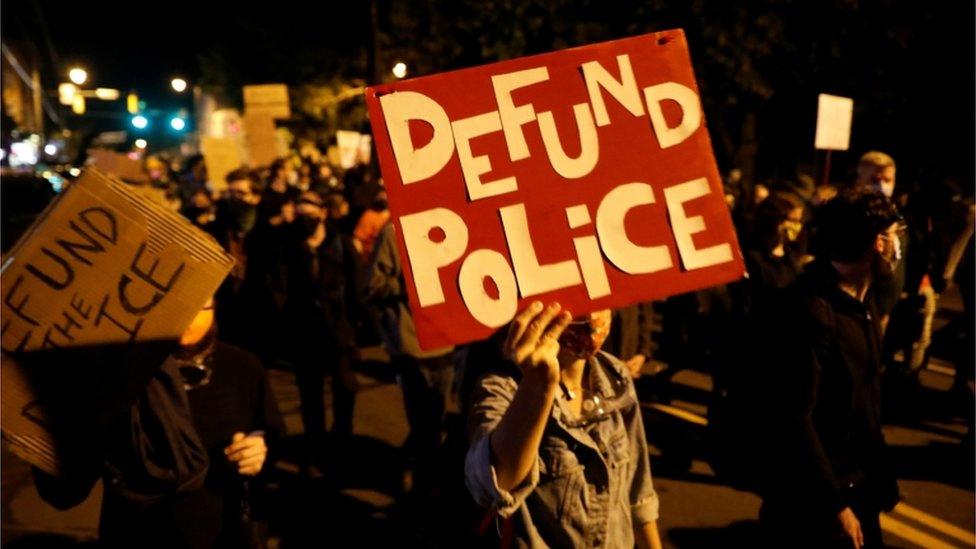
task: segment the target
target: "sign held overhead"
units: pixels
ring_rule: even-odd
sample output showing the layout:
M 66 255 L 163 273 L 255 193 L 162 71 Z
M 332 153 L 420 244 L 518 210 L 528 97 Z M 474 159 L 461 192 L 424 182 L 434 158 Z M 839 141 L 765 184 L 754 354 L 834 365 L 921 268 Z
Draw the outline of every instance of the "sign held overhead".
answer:
M 815 138 L 815 148 L 819 150 L 849 150 L 853 111 L 853 99 L 826 94 L 819 94 L 817 122 Z
M 421 346 L 426 349 L 484 338 L 511 320 L 523 300 L 556 300 L 575 314 L 668 296 L 734 280 L 744 275 L 743 263 L 717 171 L 683 32 L 678 29 L 368 88 L 367 101 Z
M 213 239 L 175 212 L 94 169 L 88 169 L 51 204 L 10 251 L 0 273 L 2 292 L 2 388 L 0 423 L 4 437 L 18 455 L 49 473 L 58 474 L 61 465 L 55 438 L 44 415 L 47 395 L 37 392 L 33 382 L 42 373 L 30 371 L 30 354 L 89 348 L 124 348 L 137 343 L 176 341 L 229 272 L 234 260 Z

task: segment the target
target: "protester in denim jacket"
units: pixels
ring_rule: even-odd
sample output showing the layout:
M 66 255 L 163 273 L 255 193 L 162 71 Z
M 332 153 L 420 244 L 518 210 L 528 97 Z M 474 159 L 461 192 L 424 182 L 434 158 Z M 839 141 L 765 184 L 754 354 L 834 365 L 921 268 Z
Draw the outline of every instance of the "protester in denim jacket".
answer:
M 516 316 L 510 326 L 502 351 L 512 362 L 484 375 L 475 388 L 469 419 L 471 445 L 466 458 L 466 483 L 478 504 L 496 509 L 499 519 L 511 519 L 515 546 L 531 547 L 634 547 L 659 548 L 661 544 L 657 528 L 658 499 L 652 484 L 644 428 L 632 382 L 624 363 L 609 354 L 597 352 L 609 332 L 610 311 L 596 312 L 576 321 L 555 302 L 546 307 L 537 301 Z

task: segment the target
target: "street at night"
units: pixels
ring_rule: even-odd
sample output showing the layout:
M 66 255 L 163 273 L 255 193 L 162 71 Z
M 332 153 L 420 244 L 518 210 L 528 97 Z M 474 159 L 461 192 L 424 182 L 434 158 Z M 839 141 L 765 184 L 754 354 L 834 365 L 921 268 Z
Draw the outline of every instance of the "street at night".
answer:
M 0 546 L 12 548 L 280 549 L 326 547 L 877 549 L 976 547 L 976 13 L 972 2 L 814 1 L 379 0 L 265 5 L 177 0 L 156 4 L 22 0 L 0 6 Z

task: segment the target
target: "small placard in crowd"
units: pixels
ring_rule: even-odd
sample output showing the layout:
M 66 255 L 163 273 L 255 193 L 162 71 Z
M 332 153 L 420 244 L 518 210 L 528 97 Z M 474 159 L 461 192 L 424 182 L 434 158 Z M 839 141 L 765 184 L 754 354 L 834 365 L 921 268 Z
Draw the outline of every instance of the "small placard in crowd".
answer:
M 256 114 L 246 113 L 244 117 L 245 133 L 245 141 L 247 146 L 249 159 L 251 166 L 268 166 L 279 157 L 279 153 L 274 120 L 272 116 L 262 113 Z
M 138 158 L 132 158 L 127 154 L 105 149 L 89 149 L 87 154 L 88 158 L 87 165 L 97 169 L 106 174 L 129 183 L 137 184 L 148 183 L 149 179 L 148 173 L 145 171 L 143 161 Z
M 201 151 L 205 159 L 209 179 L 214 191 L 221 192 L 227 188 L 226 178 L 227 174 L 241 167 L 243 163 L 241 156 L 241 149 L 239 140 L 231 138 L 220 138 L 203 136 L 201 140 Z
M 845 97 L 819 93 L 817 121 L 815 139 L 815 148 L 821 150 L 849 150 L 853 111 L 853 99 Z
M 263 84 L 261 85 L 247 85 L 243 87 L 243 93 L 245 108 L 245 113 L 255 115 L 260 114 L 276 118 L 287 118 L 291 116 L 288 89 L 286 84 Z

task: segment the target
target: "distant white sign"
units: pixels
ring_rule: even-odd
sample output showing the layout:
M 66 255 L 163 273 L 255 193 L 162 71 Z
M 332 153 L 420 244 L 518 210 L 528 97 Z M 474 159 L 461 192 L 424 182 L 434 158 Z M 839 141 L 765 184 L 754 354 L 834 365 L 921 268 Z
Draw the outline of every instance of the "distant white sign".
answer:
M 361 155 L 361 149 L 364 136 L 359 132 L 344 130 L 338 130 L 336 133 L 336 139 L 340 156 L 340 166 L 344 169 L 350 169 L 356 165 Z M 366 146 L 369 147 L 368 141 Z
M 853 110 L 853 99 L 826 94 L 819 94 L 818 113 L 814 148 L 824 150 L 849 150 Z

